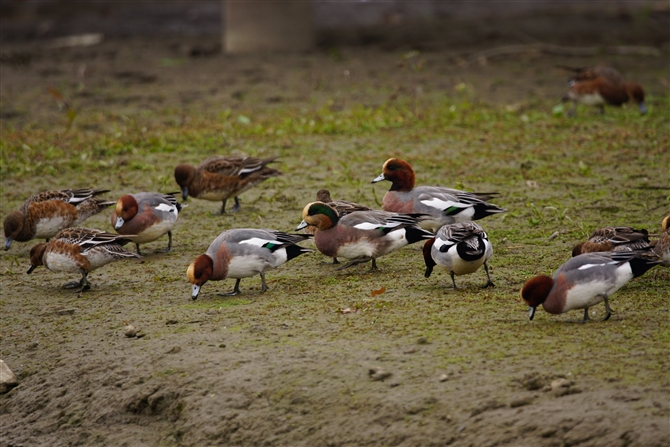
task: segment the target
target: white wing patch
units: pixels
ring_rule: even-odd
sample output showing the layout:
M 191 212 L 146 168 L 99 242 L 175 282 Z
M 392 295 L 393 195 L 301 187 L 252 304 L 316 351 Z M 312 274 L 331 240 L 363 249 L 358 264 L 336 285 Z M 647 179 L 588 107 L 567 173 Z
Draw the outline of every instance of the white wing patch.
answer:
M 584 270 L 595 267 L 599 267 L 604 265 L 617 264 L 617 262 L 616 261 L 612 261 L 610 262 L 599 264 L 586 264 L 579 267 L 578 266 L 578 270 Z
M 267 243 L 280 244 L 278 241 L 274 240 L 266 240 L 259 238 L 254 237 L 240 242 L 238 243 L 243 244 L 248 244 L 256 246 L 261 247 Z
M 436 198 L 432 198 L 429 200 L 420 200 L 423 204 L 440 210 L 444 210 L 453 207 L 462 208 L 466 208 L 470 206 L 469 204 L 451 201 L 443 200 Z
M 356 228 L 364 230 L 371 230 L 383 228 L 392 228 L 401 225 L 401 223 L 399 222 L 390 221 L 383 224 L 376 224 L 369 222 L 364 222 L 353 226 Z
M 162 203 L 155 207 L 155 209 L 159 211 L 172 212 L 176 212 L 177 210 L 175 206 Z

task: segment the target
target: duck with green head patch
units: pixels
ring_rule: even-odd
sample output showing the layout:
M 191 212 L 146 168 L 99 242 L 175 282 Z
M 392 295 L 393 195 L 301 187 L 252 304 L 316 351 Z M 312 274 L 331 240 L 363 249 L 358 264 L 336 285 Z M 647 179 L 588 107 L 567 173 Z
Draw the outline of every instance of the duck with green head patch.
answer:
M 304 207 L 302 215 L 303 219 L 297 229 L 313 226 L 317 229 L 314 236 L 315 245 L 320 252 L 329 257 L 349 258 L 350 262 L 339 268 L 343 269 L 357 264 L 372 261 L 371 271 L 377 269 L 376 258 L 390 253 L 405 246 L 433 236 L 430 232 L 420 228 L 419 223 L 422 217 L 416 214 L 402 214 L 376 210 L 366 211 L 356 211 L 340 217 L 335 209 L 322 202 L 313 202 Z

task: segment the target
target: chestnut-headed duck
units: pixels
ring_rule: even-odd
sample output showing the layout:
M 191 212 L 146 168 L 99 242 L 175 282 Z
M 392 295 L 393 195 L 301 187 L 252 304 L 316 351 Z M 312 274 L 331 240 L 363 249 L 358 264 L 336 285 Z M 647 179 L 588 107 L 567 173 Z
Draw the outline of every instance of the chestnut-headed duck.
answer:
M 139 244 L 154 241 L 167 233 L 169 239 L 167 248 L 157 252 L 170 252 L 172 245 L 172 229 L 177 221 L 178 215 L 184 205 L 179 204 L 172 192 L 167 194 L 144 192 L 125 195 L 118 199 L 115 209 L 111 217 L 111 222 L 117 232 L 123 235 L 135 235 L 131 238 L 136 245 L 138 255 L 141 254 Z
M 495 287 L 491 280 L 487 263 L 493 252 L 492 247 L 485 232 L 481 226 L 473 222 L 463 222 L 442 226 L 433 238 L 425 242 L 423 250 L 426 268 L 425 277 L 429 278 L 435 265 L 445 268 L 449 272 L 455 289 L 457 289 L 454 276 L 475 273 L 483 264 L 487 275 L 487 282 L 482 288 Z
M 88 278 L 90 272 L 114 261 L 131 258 L 140 258 L 140 256 L 122 247 L 132 241 L 128 237 L 88 228 L 67 228 L 60 231 L 48 242 L 41 242 L 32 247 L 30 254 L 30 260 L 31 266 L 27 273 L 29 274 L 37 267 L 43 265 L 48 269 L 55 272 L 81 273 L 81 280 L 68 283 L 63 288 L 78 288 L 82 291 L 90 289 Z
M 79 225 L 87 219 L 115 203 L 94 197 L 110 191 L 102 189 L 66 189 L 45 191 L 32 196 L 23 203 L 20 209 L 11 212 L 4 218 L 5 250 L 9 249 L 13 241 L 24 242 L 38 238 L 48 239 L 54 236 L 62 229 Z
M 588 309 L 604 300 L 606 312 L 604 320 L 608 320 L 612 313 L 609 303 L 608 298 L 631 279 L 641 276 L 649 269 L 661 263 L 661 260 L 648 249 L 632 251 L 585 253 L 572 258 L 558 268 L 553 277 L 541 275 L 532 278 L 525 283 L 521 290 L 521 297 L 530 308 L 529 318 L 533 319 L 537 307 L 541 304 L 548 313 L 559 314 L 575 309 L 584 309 L 584 321 L 589 320 Z
M 226 200 L 234 196 L 235 205 L 231 208 L 231 213 L 240 210 L 240 203 L 238 195 L 271 177 L 279 176 L 282 172 L 266 166 L 278 157 L 272 157 L 263 159 L 250 157 L 215 156 L 205 160 L 197 167 L 187 164 L 179 164 L 174 171 L 175 179 L 181 189 L 183 199 L 186 200 L 189 196 L 210 201 L 222 201 L 221 213 L 225 214 Z
M 260 275 L 262 282 L 261 293 L 267 291 L 268 287 L 265 281 L 265 271 L 276 268 L 288 261 L 304 253 L 313 251 L 296 244 L 312 236 L 305 234 L 290 234 L 273 229 L 233 229 L 222 232 L 210 245 L 206 253 L 199 256 L 188 268 L 187 275 L 189 281 L 192 285 L 192 299 L 196 300 L 201 288 L 208 280 L 216 281 L 234 277 L 236 281 L 232 292 L 219 295 L 228 296 L 240 294 L 239 285 L 242 278 Z
M 572 257 L 585 253 L 611 251 L 630 251 L 640 249 L 649 248 L 649 243 L 648 232 L 644 229 L 637 230 L 630 227 L 620 226 L 622 227 L 605 227 L 595 230 L 591 235 L 588 240 L 577 245 L 573 248 Z
M 563 101 L 573 101 L 573 108 L 568 112 L 569 116 L 574 115 L 576 111 L 576 105 L 579 103 L 590 106 L 596 106 L 602 114 L 606 105 L 620 106 L 630 100 L 638 106 L 640 113 L 645 114 L 647 110 L 644 100 L 645 96 L 643 88 L 637 83 L 628 81 L 616 70 L 610 67 L 604 66 L 577 68 L 560 66 L 575 73 L 569 80 L 570 89 Z
M 353 212 L 340 217 L 334 208 L 322 202 L 313 202 L 305 206 L 302 213 L 302 221 L 297 228 L 299 230 L 311 225 L 317 228 L 314 237 L 316 248 L 323 254 L 330 257 L 342 257 L 351 261 L 339 268 L 344 269 L 363 262 L 372 261 L 371 270 L 377 270 L 376 259 L 393 251 L 410 244 L 433 237 L 432 233 L 419 227 L 421 216 L 374 210 Z
M 662 258 L 662 265 L 666 267 L 670 267 L 670 214 L 663 219 L 662 224 L 662 231 L 660 235 L 659 239 L 653 241 L 652 243 L 654 252 Z
M 415 174 L 413 169 L 407 161 L 397 158 L 391 158 L 384 163 L 382 173 L 372 183 L 388 180 L 392 183 L 390 190 L 383 196 L 382 209 L 386 211 L 409 214 L 416 213 L 426 214 L 430 217 L 421 221 L 420 227 L 434 231 L 445 225 L 455 223 L 481 219 L 490 215 L 505 212 L 506 210 L 485 201 L 498 195 L 498 193 L 473 193 L 449 188 L 433 186 L 421 186 L 415 187 Z

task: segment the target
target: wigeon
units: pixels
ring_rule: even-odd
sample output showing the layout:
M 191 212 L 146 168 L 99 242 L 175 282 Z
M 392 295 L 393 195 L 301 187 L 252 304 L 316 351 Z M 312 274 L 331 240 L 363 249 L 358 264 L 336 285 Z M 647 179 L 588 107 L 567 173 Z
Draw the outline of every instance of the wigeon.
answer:
M 418 224 L 420 217 L 416 215 L 409 215 L 380 211 L 356 211 L 340 217 L 334 208 L 322 202 L 313 202 L 305 206 L 302 215 L 303 220 L 297 228 L 299 230 L 311 225 L 317 228 L 314 238 L 315 245 L 320 252 L 329 257 L 341 257 L 351 260 L 340 268 L 340 270 L 363 262 L 372 261 L 371 270 L 377 270 L 376 259 L 393 251 L 405 246 L 433 236 L 430 232 L 422 229 Z
M 562 265 L 555 273 L 553 278 L 546 275 L 539 275 L 527 281 L 521 289 L 521 297 L 530 308 L 529 318 L 533 319 L 537 307 L 541 304 L 547 312 L 554 314 L 564 313 L 574 309 L 584 309 L 584 321 L 589 320 L 588 309 L 602 301 L 605 303 L 606 314 L 604 320 L 608 320 L 612 313 L 609 303 L 608 298 L 631 279 L 642 275 L 651 268 L 661 263 L 660 259 L 648 250 L 638 250 L 634 251 L 585 253 L 572 258 Z
M 649 243 L 648 232 L 644 229 L 637 230 L 630 227 L 605 227 L 595 230 L 591 235 L 588 240 L 577 245 L 573 248 L 572 257 L 585 253 L 611 251 L 630 251 L 640 249 L 649 248 Z
M 355 211 L 368 211 L 371 209 L 353 202 L 340 200 L 332 200 L 330 193 L 327 189 L 320 189 L 316 195 L 316 200 L 325 203 L 334 208 L 340 217 Z M 303 229 L 306 233 L 314 234 L 317 230 L 317 228 L 313 226 L 308 226 Z M 335 256 L 333 259 L 333 264 L 339 264 L 339 262 Z
M 247 229 L 228 230 L 221 233 L 211 244 L 206 253 L 199 256 L 189 267 L 187 271 L 187 277 L 192 286 L 192 299 L 196 300 L 201 288 L 208 280 L 216 281 L 234 277 L 236 281 L 232 292 L 220 295 L 227 296 L 233 296 L 240 293 L 239 286 L 241 279 L 253 276 L 260 275 L 262 282 L 261 293 L 267 291 L 268 287 L 265 281 L 265 271 L 276 268 L 288 261 L 304 253 L 313 251 L 296 244 L 312 236 L 305 234 L 288 234 L 280 231 L 263 229 Z
M 620 106 L 630 100 L 638 105 L 641 114 L 645 114 L 647 110 L 644 100 L 644 90 L 638 83 L 626 81 L 618 71 L 610 67 L 603 66 L 581 68 L 560 67 L 574 72 L 574 76 L 569 79 L 570 89 L 563 101 L 573 101 L 573 106 L 568 115 L 575 115 L 577 103 L 597 107 L 602 114 L 604 111 L 604 105 Z
M 68 283 L 63 288 L 78 288 L 82 291 L 90 289 L 90 284 L 88 280 L 88 273 L 114 261 L 131 258 L 139 258 L 140 256 L 122 247 L 132 240 L 126 237 L 94 229 L 82 228 L 67 228 L 62 230 L 48 242 L 41 242 L 32 247 L 30 254 L 30 260 L 31 266 L 27 272 L 29 274 L 37 267 L 43 265 L 48 269 L 55 272 L 81 273 L 81 280 Z
M 4 249 L 8 250 L 14 240 L 20 242 L 26 242 L 33 239 L 42 238 L 48 239 L 54 236 L 62 229 L 79 225 L 90 217 L 100 212 L 115 202 L 101 199 L 94 196 L 110 191 L 102 189 L 66 189 L 45 191 L 32 196 L 23 203 L 20 209 L 11 212 L 5 217 L 4 224 L 5 242 Z
M 491 280 L 487 263 L 493 252 L 491 243 L 482 227 L 473 222 L 462 222 L 443 226 L 439 229 L 434 238 L 425 242 L 423 250 L 426 268 L 425 277 L 430 277 L 433 268 L 437 265 L 446 269 L 450 274 L 454 289 L 458 289 L 453 276 L 475 273 L 483 264 L 487 275 L 487 282 L 482 288 L 495 287 Z
M 653 241 L 653 249 L 656 254 L 662 258 L 662 265 L 666 267 L 670 267 L 670 214 L 663 219 L 662 224 L 662 232 L 657 240 Z
M 183 199 L 187 199 L 189 195 L 196 198 L 212 201 L 222 201 L 221 213 L 225 214 L 226 200 L 234 196 L 235 204 L 230 212 L 237 212 L 240 208 L 240 203 L 238 195 L 269 178 L 281 175 L 280 171 L 266 166 L 278 157 L 273 157 L 262 159 L 251 157 L 238 157 L 216 156 L 204 160 L 197 168 L 189 164 L 181 164 L 176 167 L 174 173 L 176 181 L 181 188 Z
M 157 252 L 170 252 L 172 245 L 172 229 L 177 221 L 178 215 L 182 208 L 173 194 L 166 194 L 141 192 L 139 193 L 125 195 L 118 199 L 115 209 L 111 217 L 111 223 L 118 233 L 124 235 L 135 235 L 131 238 L 136 245 L 138 255 L 140 253 L 140 244 L 154 241 L 167 233 L 169 239 L 167 248 Z
M 421 221 L 421 227 L 435 232 L 439 228 L 448 224 L 476 220 L 495 214 L 507 211 L 486 201 L 498 195 L 498 193 L 472 193 L 443 187 L 431 186 L 421 186 L 415 187 L 415 173 L 410 164 L 404 160 L 397 158 L 391 158 L 384 163 L 382 174 L 375 178 L 372 183 L 388 180 L 392 183 L 390 190 L 383 196 L 382 209 L 386 211 L 409 214 L 416 213 L 426 214 L 431 217 Z

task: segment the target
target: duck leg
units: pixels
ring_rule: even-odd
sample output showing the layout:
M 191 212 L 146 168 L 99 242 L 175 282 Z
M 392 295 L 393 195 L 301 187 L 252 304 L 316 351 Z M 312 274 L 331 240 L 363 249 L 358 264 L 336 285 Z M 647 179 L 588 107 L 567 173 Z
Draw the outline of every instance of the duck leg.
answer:
M 484 263 L 485 271 L 487 275 L 487 283 L 481 288 L 495 287 L 495 285 L 491 280 L 489 272 L 489 270 L 486 260 Z
M 217 294 L 220 296 L 234 296 L 240 294 L 239 285 L 241 281 L 241 279 L 237 277 L 236 282 L 234 288 L 232 292 Z
M 343 270 L 352 266 L 367 262 L 371 260 L 373 261 L 373 268 L 376 269 L 376 263 L 375 263 L 373 258 L 369 257 L 360 257 L 362 258 L 357 258 L 352 260 L 338 268 L 335 270 Z
M 371 266 L 370 271 L 371 272 L 377 271 L 379 270 L 376 264 L 376 259 L 374 258 L 372 258 Z
M 143 255 L 142 254 L 140 250 L 140 246 L 137 242 L 135 245 L 136 245 L 137 254 L 139 255 Z
M 455 282 L 455 276 L 453 271 L 450 271 L 450 276 L 452 280 L 453 286 L 453 287 L 455 290 L 458 289 Z
M 584 309 L 584 315 L 583 322 L 586 322 L 590 320 L 589 313 L 589 309 L 588 307 Z
M 268 289 L 268 287 L 266 283 L 265 278 L 264 272 L 260 272 L 260 276 L 262 281 L 262 285 L 261 292 L 259 293 L 263 293 L 267 291 Z
M 612 311 L 610 307 L 607 295 L 603 295 L 604 304 L 605 304 L 606 313 L 604 319 L 603 317 L 603 321 L 604 321 L 608 320 L 611 316 L 612 315 Z
M 333 265 L 340 264 L 339 259 L 338 261 L 337 257 L 333 257 L 333 261 L 332 263 Z
M 168 245 L 166 249 L 162 249 L 155 251 L 158 253 L 166 253 L 171 251 L 172 245 L 172 235 L 171 231 L 168 231 L 168 235 L 169 239 Z
M 236 212 L 240 210 L 241 206 L 241 204 L 239 199 L 236 195 L 234 198 L 235 204 L 231 210 L 229 211 L 234 212 Z
M 90 289 L 90 284 L 87 279 L 88 272 L 82 269 L 81 271 L 82 277 L 80 281 L 74 281 L 66 283 L 63 287 L 65 289 L 73 289 L 81 287 L 80 292 Z
M 225 210 L 227 199 L 223 199 L 222 204 L 221 210 L 221 214 L 225 214 L 226 212 Z

